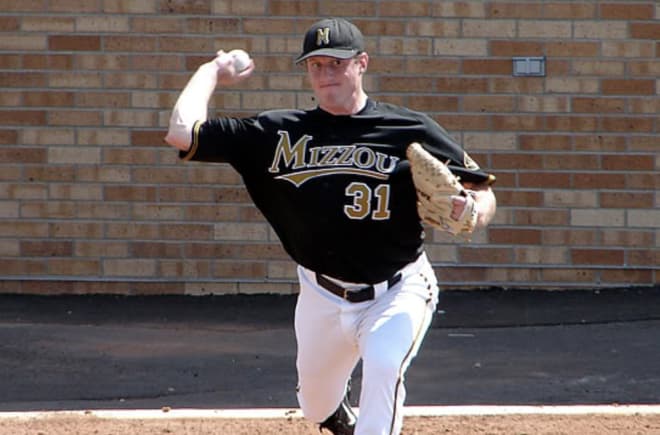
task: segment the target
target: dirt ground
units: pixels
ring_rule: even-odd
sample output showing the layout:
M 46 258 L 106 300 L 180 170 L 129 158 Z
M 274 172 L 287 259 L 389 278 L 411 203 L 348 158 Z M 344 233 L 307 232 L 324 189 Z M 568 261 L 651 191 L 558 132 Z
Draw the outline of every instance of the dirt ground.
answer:
M 197 418 L 157 420 L 149 419 L 124 420 L 100 418 L 93 416 L 58 416 L 45 418 L 0 420 L 0 435 L 207 435 L 265 435 L 269 434 L 292 435 L 307 435 L 318 434 L 316 427 L 300 418 L 282 419 L 208 419 Z M 404 422 L 403 435 L 432 435 L 451 434 L 474 435 L 660 435 L 660 415 L 636 415 L 527 415 L 481 416 L 407 417 Z

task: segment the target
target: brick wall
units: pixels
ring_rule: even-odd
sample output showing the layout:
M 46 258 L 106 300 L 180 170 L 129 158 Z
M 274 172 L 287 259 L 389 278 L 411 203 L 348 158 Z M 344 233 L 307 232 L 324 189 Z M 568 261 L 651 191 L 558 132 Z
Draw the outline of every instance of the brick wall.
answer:
M 493 225 L 464 244 L 430 232 L 427 246 L 441 281 L 451 288 L 488 286 L 554 288 L 652 285 L 658 281 L 660 230 L 659 166 L 660 6 L 656 1 L 323 1 L 211 0 L 37 0 L 0 2 L 0 292 L 157 294 L 162 293 L 295 292 L 294 269 L 259 212 L 253 208 L 237 174 L 228 166 L 182 163 L 162 139 L 172 105 L 194 69 L 218 49 L 244 48 L 252 53 L 259 71 L 241 88 L 217 92 L 211 104 L 228 114 L 250 114 L 261 109 L 312 105 L 302 72 L 293 65 L 305 28 L 319 16 L 342 15 L 354 20 L 364 31 L 372 59 L 366 85 L 371 96 L 429 112 L 460 140 L 475 158 L 499 177 L 495 187 L 500 207 Z M 546 56 L 547 77 L 512 77 L 512 56 Z

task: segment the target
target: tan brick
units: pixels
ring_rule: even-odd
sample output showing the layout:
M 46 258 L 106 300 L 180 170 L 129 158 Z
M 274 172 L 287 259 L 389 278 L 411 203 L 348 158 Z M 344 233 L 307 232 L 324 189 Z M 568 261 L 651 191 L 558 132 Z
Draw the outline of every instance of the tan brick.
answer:
M 48 162 L 52 164 L 67 164 L 71 163 L 82 164 L 97 164 L 101 162 L 101 156 L 100 149 L 97 148 L 83 147 L 78 146 L 74 147 L 60 147 L 54 146 L 48 148 Z
M 568 135 L 551 134 L 547 135 L 525 134 L 519 135 L 520 150 L 540 150 L 547 151 L 554 150 L 552 151 L 572 150 L 572 136 Z
M 591 173 L 587 172 L 583 173 L 578 172 L 573 174 L 573 186 L 577 189 L 620 189 L 625 188 L 626 183 L 624 174 L 599 173 Z
M 74 18 L 70 17 L 46 16 L 24 16 L 21 20 L 21 30 L 27 32 L 73 32 L 75 29 L 75 22 Z
M 625 39 L 628 35 L 628 25 L 626 22 L 598 20 L 600 21 L 583 21 L 575 22 L 573 26 L 573 36 L 578 39 L 582 38 L 591 39 Z
M 602 41 L 602 55 L 606 57 L 620 57 L 627 58 L 654 57 L 656 51 L 655 46 L 656 45 L 649 41 L 643 41 L 628 40 L 624 41 Z
M 612 135 L 602 135 L 598 135 L 576 136 L 574 139 L 575 149 L 581 151 L 624 151 L 626 148 L 626 139 L 624 136 Z
M 133 0 L 115 0 L 102 3 L 103 12 L 111 13 L 132 14 L 143 14 L 154 13 L 158 11 L 158 7 L 160 4 L 160 0 L 143 0 L 136 2 Z
M 653 246 L 654 242 L 654 233 L 651 231 L 625 230 L 608 230 L 606 231 L 602 231 L 601 237 L 604 245 L 609 246 L 630 247 Z
M 94 201 L 79 202 L 78 203 L 77 217 L 83 219 L 93 219 L 97 220 L 101 219 L 105 220 L 112 219 L 123 219 L 130 215 L 130 204 L 122 203 L 109 203 L 105 201 L 102 202 Z
M 599 5 L 599 16 L 604 19 L 625 20 L 646 20 L 651 19 L 654 15 L 654 10 L 653 5 L 647 4 L 628 2 L 622 2 L 618 3 L 604 3 Z
M 127 257 L 129 253 L 128 243 L 123 241 L 88 240 L 76 240 L 74 243 L 74 250 L 73 255 L 77 257 L 100 257 L 104 258 L 117 257 Z
M 159 237 L 165 240 L 211 240 L 214 235 L 214 224 L 181 224 L 169 223 L 162 226 Z
M 455 74 L 459 72 L 461 64 L 459 60 L 455 59 L 449 59 L 432 57 L 426 58 L 413 58 L 411 57 L 406 59 L 405 64 L 405 72 L 415 74 L 439 74 L 443 73 L 448 74 Z M 397 73 L 400 71 L 392 71 Z
M 492 92 L 499 93 L 531 94 L 543 93 L 544 80 L 536 77 L 522 77 L 500 78 L 499 77 L 490 79 L 490 87 Z
M 546 190 L 543 194 L 543 202 L 545 206 L 550 207 L 592 208 L 597 206 L 598 196 L 596 192 L 584 190 L 572 190 L 565 189 L 561 190 Z
M 407 17 L 426 17 L 430 15 L 430 5 L 424 2 L 397 1 L 395 0 L 384 0 L 380 2 L 379 8 L 379 12 L 382 16 L 389 17 L 387 16 L 400 17 L 404 16 Z
M 46 270 L 45 262 L 41 259 L 29 259 L 22 258 L 18 259 L 0 259 L 0 275 L 6 278 L 12 276 L 31 275 L 35 276 L 45 274 Z
M 115 277 L 119 276 L 130 277 L 145 277 L 154 276 L 156 273 L 156 261 L 147 259 L 104 259 L 101 266 L 105 276 Z
M 476 19 L 472 20 L 463 20 L 461 28 L 462 32 L 462 36 L 470 38 L 475 37 L 511 38 L 516 37 L 517 22 L 513 20 L 499 20 L 485 19 L 483 20 Z
M 571 93 L 569 94 L 584 93 L 593 94 L 599 92 L 600 88 L 600 84 L 597 79 L 564 77 L 558 78 L 547 78 L 545 86 L 545 91 L 551 93 Z
M 557 112 L 567 112 L 569 109 L 568 98 L 561 96 L 525 96 L 517 98 L 517 110 L 524 112 L 550 113 Z
M 182 167 L 174 168 L 168 168 L 163 167 L 159 168 L 136 168 L 133 173 L 133 181 L 139 183 L 162 184 L 178 184 L 185 183 L 187 179 L 186 176 L 186 168 Z
M 95 92 L 90 92 L 78 93 L 76 96 L 76 106 L 79 107 L 130 107 L 130 94 L 126 92 Z
M 601 271 L 601 281 L 611 283 L 623 283 L 627 286 L 634 284 L 649 284 L 655 282 L 652 270 L 647 270 L 633 269 L 629 267 L 622 269 L 606 269 Z M 654 261 L 656 262 L 650 264 L 658 264 L 658 259 L 653 259 L 647 252 L 643 252 L 641 258 L 641 259 L 649 261 Z M 634 259 L 630 259 L 627 264 L 641 264 L 635 262 Z
M 213 240 L 240 240 L 263 241 L 268 240 L 268 228 L 267 224 L 259 223 L 228 223 L 215 224 Z
M 569 222 L 569 214 L 567 210 L 530 209 L 523 210 L 514 210 L 514 217 L 516 225 L 530 226 L 528 225 L 537 226 L 566 226 Z
M 494 1 L 496 2 L 489 2 L 486 6 L 486 11 L 487 17 L 496 18 L 536 18 L 542 16 L 542 5 L 529 2 L 522 7 L 520 3 L 510 2 Z
M 276 16 L 282 15 L 287 16 L 318 16 L 318 4 L 315 2 L 310 2 L 303 0 L 294 1 L 286 0 L 274 0 L 270 2 L 270 14 Z
M 103 230 L 103 225 L 99 223 L 75 222 L 62 221 L 60 222 L 52 223 L 48 225 L 49 236 L 52 238 L 96 239 L 104 237 Z
M 628 67 L 631 75 L 636 76 L 644 76 L 655 77 L 660 76 L 660 61 L 655 61 L 649 60 L 647 61 L 632 61 L 628 62 Z
M 433 42 L 433 55 L 454 56 L 480 56 L 485 57 L 488 53 L 488 41 L 485 39 L 458 39 L 454 40 L 450 39 L 435 39 Z
M 104 129 L 93 128 L 95 129 L 78 129 L 77 132 L 78 144 L 85 145 L 100 145 L 104 146 L 111 145 L 129 145 L 131 143 L 129 138 L 132 132 L 125 129 L 118 129 L 107 127 L 102 128 Z
M 25 177 L 31 181 L 66 181 L 70 182 L 74 180 L 76 175 L 73 165 L 69 166 L 59 165 L 54 165 L 38 166 L 32 165 L 29 167 L 25 168 Z
M 111 222 L 105 225 L 105 230 L 104 239 L 119 239 L 123 240 L 130 239 L 145 239 L 152 240 L 160 238 L 160 230 L 159 225 L 150 223 L 128 222 Z
M 494 115 L 492 118 L 492 126 L 494 130 L 499 131 L 537 131 L 543 129 L 544 121 L 542 117 L 530 115 L 521 115 L 517 116 L 503 115 Z
M 601 209 L 571 209 L 571 225 L 581 227 L 621 227 L 625 226 L 625 211 L 621 210 Z
M 103 114 L 103 125 L 134 127 L 155 127 L 159 125 L 158 114 L 152 111 L 138 110 L 105 110 Z
M 632 173 L 632 172 L 625 175 L 626 179 L 626 187 L 633 189 L 660 189 L 660 178 L 654 173 Z
M 599 239 L 599 232 L 594 229 L 583 229 L 573 228 L 569 230 L 559 229 L 543 229 L 543 245 L 564 246 L 588 246 L 597 244 Z
M 656 249 L 639 249 L 635 250 L 627 251 L 627 259 L 628 257 L 627 265 L 652 267 L 657 270 L 657 265 L 660 264 L 660 252 Z M 647 283 L 655 282 L 649 275 L 650 271 L 645 271 L 648 273 L 642 279 Z
M 467 132 L 464 133 L 462 142 L 466 149 L 471 150 L 492 150 L 511 151 L 516 149 L 516 133 L 489 133 Z
M 601 44 L 594 42 L 585 42 L 570 40 L 565 41 L 554 41 L 545 43 L 547 55 L 551 57 L 569 57 L 574 58 L 595 57 L 600 56 Z
M 440 2 L 432 2 L 432 10 L 433 16 L 448 17 L 482 18 L 486 16 L 486 4 L 483 2 L 461 1 L 444 1 Z
M 629 147 L 631 151 L 636 151 L 655 152 L 657 149 L 657 135 L 650 135 L 648 136 L 639 136 L 631 137 Z M 659 162 L 656 157 L 656 168 L 660 168 Z
M 73 145 L 75 141 L 75 133 L 69 129 L 49 128 L 32 128 L 34 129 L 24 130 L 21 133 L 21 140 L 23 144 L 28 145 Z
M 0 240 L 0 256 L 7 257 L 16 257 L 20 255 L 20 244 L 18 240 Z
M 561 268 L 560 269 L 546 268 L 540 270 L 540 280 L 548 282 L 553 282 L 563 284 L 578 283 L 592 283 L 593 285 L 597 284 L 598 280 L 597 276 L 598 272 L 596 270 L 584 268 L 578 268 L 574 267 L 569 269 Z
M 656 114 L 660 113 L 660 100 L 651 98 L 650 99 L 636 98 L 630 98 L 629 101 L 630 113 L 635 114 Z M 630 140 L 637 140 L 635 137 Z
M 18 221 L 4 220 L 0 223 L 0 233 L 3 237 L 22 238 L 26 238 L 30 237 L 37 238 L 44 238 L 49 236 L 48 225 L 47 223 L 39 222 L 30 222 L 24 219 Z
M 155 220 L 159 221 L 168 220 L 183 220 L 183 211 L 180 205 L 165 205 L 157 204 L 159 205 L 145 204 L 135 204 L 134 203 L 131 216 L 139 220 Z
M 460 26 L 458 22 L 445 20 L 412 20 L 407 23 L 405 33 L 406 35 L 417 36 L 442 37 L 452 37 L 450 38 L 458 37 L 460 33 Z
M 605 76 L 609 77 L 618 76 L 624 76 L 626 63 L 619 61 L 584 60 L 576 59 L 572 61 L 572 68 L 575 73 L 579 75 L 584 75 Z
M 158 275 L 167 278 L 175 277 L 180 278 L 190 278 L 199 279 L 200 277 L 205 278 L 210 278 L 212 275 L 212 262 L 208 260 L 199 260 L 187 259 L 179 260 L 158 260 Z
M 267 272 L 266 277 L 273 279 L 296 279 L 297 275 L 296 270 L 296 264 L 291 261 L 282 262 L 272 261 L 267 263 Z
M 564 247 L 539 247 L 526 246 L 514 248 L 513 258 L 513 262 L 525 264 L 568 264 L 568 249 Z
M 504 96 L 466 96 L 462 98 L 463 106 L 463 110 L 469 112 L 512 112 L 515 108 L 515 101 L 514 97 Z
M 636 228 L 643 227 L 651 229 L 655 229 L 660 227 L 660 210 L 656 209 L 650 210 L 651 209 L 637 210 L 635 209 L 626 211 L 627 218 L 627 222 L 630 227 Z
M 157 52 L 157 38 L 141 35 L 143 36 L 104 36 L 103 42 L 104 44 L 104 50 L 109 51 L 145 52 Z M 170 50 L 168 47 L 162 46 L 161 50 Z
M 484 264 L 488 263 L 493 264 L 506 264 L 512 262 L 512 255 L 511 249 L 507 248 L 491 247 L 458 247 L 458 257 L 461 264 Z
M 550 21 L 530 20 L 526 20 L 518 22 L 518 36 L 522 38 L 570 38 L 572 23 L 569 21 L 554 20 Z M 523 10 L 527 8 L 519 8 Z
M 67 110 L 59 109 L 57 110 L 52 110 L 48 112 L 48 125 L 55 126 L 67 125 L 72 126 L 97 126 L 101 124 L 101 113 L 94 111 L 72 110 Z
M 596 5 L 588 3 L 566 2 L 553 2 L 551 3 L 544 3 L 543 14 L 544 18 L 552 18 L 575 19 L 573 20 L 582 19 L 595 18 L 597 13 Z
M 59 184 L 54 184 L 49 187 L 49 198 L 56 199 L 67 199 L 79 201 L 99 201 L 103 199 L 102 194 L 103 193 L 101 185 L 95 185 L 87 183 L 74 184 L 58 183 Z
M 19 201 L 0 201 L 0 218 L 18 218 L 20 213 Z M 1 240 L 0 242 L 0 254 L 2 251 L 2 249 L 6 247 Z
M 131 28 L 129 17 L 125 16 L 117 16 L 107 15 L 105 16 L 82 16 L 76 17 L 75 25 L 78 32 L 101 32 L 105 33 L 118 32 L 129 32 Z
M 21 35 L 23 34 L 15 35 L 10 34 L 8 35 L 4 35 L 0 40 L 0 50 L 17 50 L 21 51 L 30 50 L 46 50 L 48 46 L 48 40 L 46 36 L 42 35 Z

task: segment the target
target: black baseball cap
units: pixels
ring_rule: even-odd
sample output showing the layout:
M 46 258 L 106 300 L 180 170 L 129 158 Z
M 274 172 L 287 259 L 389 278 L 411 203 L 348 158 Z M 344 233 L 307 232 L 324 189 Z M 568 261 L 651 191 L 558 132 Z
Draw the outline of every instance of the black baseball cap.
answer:
M 328 56 L 343 59 L 347 59 L 353 57 L 364 50 L 364 38 L 360 30 L 353 23 L 341 18 L 328 18 L 319 21 L 312 25 L 306 33 L 303 44 L 303 50 L 300 56 L 295 61 L 297 64 L 312 56 Z

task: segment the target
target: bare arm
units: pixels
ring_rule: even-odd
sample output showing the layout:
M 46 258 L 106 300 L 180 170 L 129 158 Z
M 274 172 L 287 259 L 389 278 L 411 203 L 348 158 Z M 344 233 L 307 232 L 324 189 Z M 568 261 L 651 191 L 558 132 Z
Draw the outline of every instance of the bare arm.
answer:
M 174 107 L 169 123 L 168 131 L 164 139 L 168 144 L 183 151 L 188 151 L 191 144 L 193 125 L 198 121 L 205 121 L 207 117 L 209 100 L 218 85 L 229 86 L 239 82 L 250 76 L 254 69 L 253 63 L 246 69 L 239 73 L 236 72 L 233 63 L 233 58 L 223 51 L 219 51 L 215 59 L 201 65 L 193 75 L 181 93 Z

